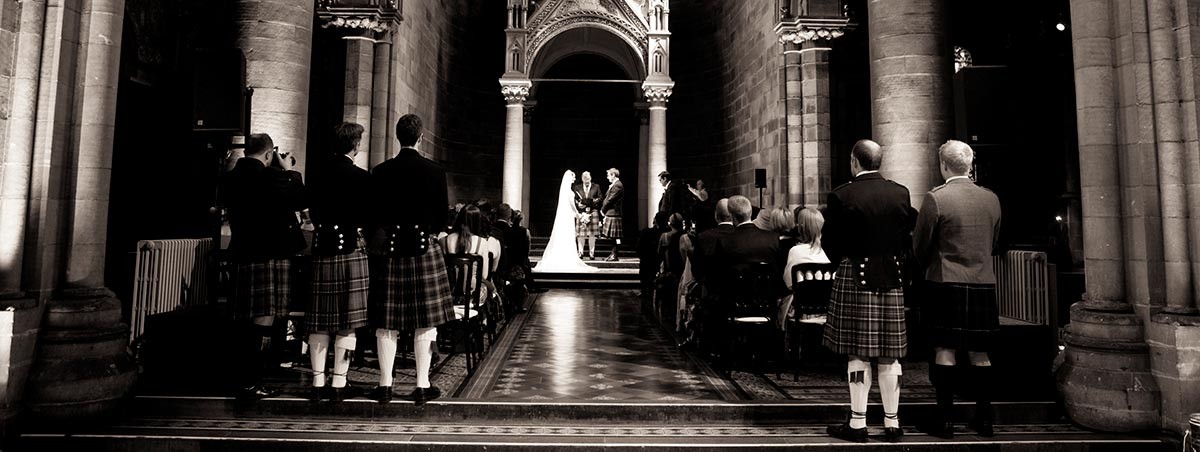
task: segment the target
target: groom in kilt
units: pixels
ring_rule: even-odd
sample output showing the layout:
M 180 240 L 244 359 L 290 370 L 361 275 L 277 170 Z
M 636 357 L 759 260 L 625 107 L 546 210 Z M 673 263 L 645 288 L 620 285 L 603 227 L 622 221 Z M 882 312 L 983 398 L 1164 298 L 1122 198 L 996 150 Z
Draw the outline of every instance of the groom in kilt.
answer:
M 252 134 L 246 139 L 245 154 L 224 177 L 221 196 L 228 209 L 231 234 L 229 252 L 234 266 L 232 313 L 236 320 L 249 322 L 246 363 L 242 368 L 240 396 L 251 399 L 276 396 L 278 392 L 263 385 L 262 380 L 267 370 L 274 366 L 271 353 L 275 317 L 287 315 L 291 292 L 291 259 L 306 246 L 295 213 L 305 207 L 304 190 L 301 175 L 292 169 L 292 159 L 280 156 L 268 134 Z
M 853 180 L 834 189 L 828 196 L 823 245 L 832 262 L 840 262 L 834 284 L 822 343 L 834 352 L 848 356 L 847 371 L 851 403 L 850 415 L 847 423 L 828 427 L 830 436 L 863 443 L 867 438 L 866 417 L 867 399 L 872 379 L 870 360 L 877 360 L 876 372 L 883 404 L 885 435 L 889 441 L 895 441 L 903 434 L 898 420 L 900 360 L 907 354 L 907 339 L 904 308 L 904 258 L 911 248 L 911 234 L 916 214 L 910 203 L 909 192 L 904 186 L 883 178 L 878 172 L 883 156 L 881 147 L 871 140 L 861 140 L 853 146 L 851 164 Z
M 370 190 L 370 176 L 367 171 L 355 165 L 353 159 L 358 152 L 365 127 L 354 123 L 341 123 L 335 129 L 335 149 L 319 164 L 309 170 L 308 196 L 310 203 L 310 217 L 315 227 L 312 248 L 312 304 L 306 312 L 306 322 L 309 333 L 308 340 L 313 376 L 312 400 L 319 401 L 323 395 L 337 403 L 344 398 L 351 353 L 356 347 L 355 329 L 366 326 L 369 282 L 366 247 L 361 230 L 368 225 L 366 216 L 370 206 L 363 195 Z M 332 390 L 325 393 L 326 377 L 325 364 L 332 337 L 335 333 Z
M 595 260 L 596 237 L 600 230 L 600 209 L 601 196 L 599 186 L 593 184 L 590 172 L 584 171 L 581 175 L 582 182 L 574 188 L 574 202 L 578 214 L 576 221 L 577 251 L 582 260 L 585 242 L 589 245 L 589 260 Z
M 429 381 L 432 353 L 435 346 L 438 326 L 454 319 L 452 294 L 442 251 L 435 236 L 446 225 L 448 198 L 445 171 L 440 165 L 423 157 L 416 149 L 422 138 L 422 121 L 417 115 L 408 114 L 401 117 L 396 124 L 396 134 L 401 146 L 398 155 L 374 167 L 371 179 L 374 219 L 378 229 L 377 248 L 386 258 L 372 275 L 370 322 L 376 327 L 377 349 L 379 355 L 380 381 L 373 398 L 384 404 L 392 399 L 393 368 L 400 331 L 412 331 L 417 383 L 410 397 L 418 404 L 440 397 L 441 391 Z

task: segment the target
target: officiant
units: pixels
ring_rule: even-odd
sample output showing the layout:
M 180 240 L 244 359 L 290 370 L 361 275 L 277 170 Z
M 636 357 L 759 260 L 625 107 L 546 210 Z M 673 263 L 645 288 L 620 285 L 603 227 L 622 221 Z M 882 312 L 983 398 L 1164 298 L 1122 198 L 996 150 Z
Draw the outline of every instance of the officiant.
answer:
M 600 216 L 599 209 L 601 201 L 600 187 L 592 183 L 592 178 L 590 172 L 584 171 L 581 176 L 581 183 L 573 187 L 575 207 L 577 211 L 576 226 L 577 250 L 581 259 L 583 259 L 585 240 L 588 246 L 588 260 L 595 260 L 596 239 L 600 226 Z

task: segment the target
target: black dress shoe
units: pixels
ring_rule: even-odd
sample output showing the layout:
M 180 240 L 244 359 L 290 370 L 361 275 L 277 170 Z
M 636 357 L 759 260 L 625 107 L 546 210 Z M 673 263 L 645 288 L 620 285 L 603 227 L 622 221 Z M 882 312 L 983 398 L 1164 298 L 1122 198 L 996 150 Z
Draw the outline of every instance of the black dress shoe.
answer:
M 415 388 L 410 397 L 416 405 L 421 405 L 429 401 L 439 398 L 441 395 L 440 389 L 435 386 L 432 386 L 428 388 Z
M 979 436 L 986 437 L 994 437 L 994 431 L 993 424 L 991 421 L 975 419 L 968 423 L 969 427 L 977 432 Z
M 331 388 L 328 397 L 329 402 L 334 403 L 339 403 L 345 400 L 357 397 L 361 395 L 361 390 L 358 388 L 350 386 L 339 388 Z
M 392 386 L 378 386 L 371 392 L 370 398 L 380 403 L 386 404 L 391 402 L 392 398 Z
M 897 442 L 904 435 L 904 431 L 898 427 L 885 427 L 884 432 L 886 441 L 891 442 Z
M 312 403 L 318 403 L 322 400 L 325 389 L 324 387 L 311 387 L 309 394 L 309 398 Z
M 862 443 L 867 441 L 868 433 L 868 428 L 851 428 L 847 422 L 843 424 L 832 425 L 827 427 L 827 432 L 830 436 L 843 440 Z
M 239 396 L 240 398 L 250 400 L 259 400 L 265 398 L 271 398 L 279 395 L 279 391 L 275 389 L 269 388 L 260 384 L 257 384 L 252 386 L 241 389 Z
M 935 421 L 920 425 L 919 424 L 918 429 L 926 434 L 943 439 L 952 439 L 954 436 L 954 428 L 953 423 L 946 421 Z

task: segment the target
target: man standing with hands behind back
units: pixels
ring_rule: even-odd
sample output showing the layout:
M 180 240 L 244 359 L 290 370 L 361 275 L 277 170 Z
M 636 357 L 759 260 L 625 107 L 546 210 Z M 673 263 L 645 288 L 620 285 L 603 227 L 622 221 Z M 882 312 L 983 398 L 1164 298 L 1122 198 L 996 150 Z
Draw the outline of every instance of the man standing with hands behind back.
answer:
M 599 187 L 592 183 L 591 173 L 585 170 L 581 175 L 582 182 L 575 189 L 575 206 L 579 214 L 576 220 L 576 226 L 577 248 L 579 256 L 583 258 L 585 241 L 589 244 L 588 251 L 589 260 L 595 260 L 596 236 L 599 232 L 600 213 L 598 211 L 601 201 L 601 193 Z
M 914 233 L 915 255 L 925 270 L 929 297 L 923 317 L 930 326 L 930 338 L 935 350 L 935 361 L 930 367 L 930 379 L 935 388 L 938 408 L 936 421 L 922 429 L 929 434 L 943 438 L 953 438 L 953 388 L 957 350 L 967 350 L 971 365 L 965 371 L 977 404 L 974 418 L 969 424 L 983 437 L 993 436 L 993 417 L 989 394 L 995 384 L 989 355 L 999 324 L 993 256 L 997 249 L 1001 215 L 999 198 L 990 191 L 975 184 L 968 176 L 973 165 L 974 151 L 965 143 L 951 139 L 939 148 L 940 171 L 946 183 L 931 190 L 924 199 Z

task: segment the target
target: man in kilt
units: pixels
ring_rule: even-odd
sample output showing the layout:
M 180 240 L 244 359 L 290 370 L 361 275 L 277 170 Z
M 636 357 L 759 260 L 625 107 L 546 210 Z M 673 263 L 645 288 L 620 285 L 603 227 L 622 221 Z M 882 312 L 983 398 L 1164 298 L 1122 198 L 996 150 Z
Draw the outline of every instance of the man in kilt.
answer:
M 397 156 L 376 166 L 372 171 L 371 182 L 374 218 L 384 237 L 378 244 L 387 259 L 373 276 L 372 299 L 369 311 L 370 320 L 376 331 L 380 370 L 380 381 L 373 398 L 384 404 L 392 398 L 393 369 L 399 331 L 413 331 L 417 385 L 410 396 L 418 405 L 441 396 L 440 389 L 430 384 L 429 375 L 438 326 L 454 319 L 452 307 L 453 300 L 442 250 L 435 237 L 446 223 L 448 199 L 445 171 L 440 165 L 423 157 L 416 149 L 422 138 L 422 121 L 417 115 L 408 114 L 401 117 L 396 124 L 396 135 L 402 147 Z
M 367 226 L 367 213 L 371 209 L 364 196 L 370 190 L 370 173 L 354 164 L 353 158 L 358 152 L 365 127 L 354 123 L 343 123 L 336 126 L 335 150 L 311 169 L 307 187 L 310 204 L 310 217 L 315 227 L 312 248 L 312 305 L 306 310 L 306 322 L 309 333 L 308 342 L 313 375 L 312 400 L 319 401 L 326 383 L 325 363 L 331 341 L 331 335 L 335 334 L 332 386 L 326 397 L 336 403 L 344 398 L 351 353 L 356 349 L 355 329 L 366 326 L 369 277 L 365 242 L 361 230 Z
M 245 154 L 225 176 L 221 195 L 228 209 L 231 234 L 229 252 L 234 265 L 232 314 L 238 321 L 248 321 L 247 358 L 240 380 L 241 396 L 254 399 L 276 396 L 278 392 L 263 385 L 262 380 L 267 370 L 275 366 L 271 358 L 275 318 L 287 314 L 291 291 L 291 259 L 306 246 L 296 214 L 305 207 L 304 188 L 300 173 L 292 170 L 293 160 L 278 153 L 271 138 L 265 134 L 251 134 L 246 141 Z
M 848 423 L 828 427 L 828 434 L 838 438 L 861 442 L 867 439 L 866 416 L 867 399 L 872 379 L 870 360 L 877 360 L 877 375 L 883 404 L 885 435 L 889 441 L 897 440 L 902 433 L 898 419 L 900 362 L 907 350 L 903 288 L 903 259 L 911 250 L 911 233 L 916 214 L 910 203 L 909 191 L 901 185 L 883 178 L 878 172 L 883 158 L 881 146 L 871 140 L 860 140 L 852 148 L 851 170 L 854 177 L 850 182 L 834 189 L 828 196 L 826 222 L 823 228 L 824 247 L 832 262 L 840 262 L 831 297 L 827 322 L 823 333 L 823 344 L 835 353 L 847 355 L 851 409 Z
M 582 260 L 585 242 L 589 245 L 589 260 L 595 260 L 596 237 L 600 229 L 600 215 L 599 211 L 601 200 L 600 188 L 592 182 L 592 177 L 589 171 L 584 171 L 581 175 L 582 182 L 574 188 L 574 200 L 576 209 L 579 213 L 576 223 L 577 251 Z
M 623 184 L 619 179 L 620 172 L 615 168 L 611 168 L 606 171 L 606 176 L 610 184 L 600 208 L 604 216 L 599 235 L 615 240 L 610 255 L 604 260 L 612 262 L 618 261 L 618 253 L 623 233 L 622 220 L 623 198 Z
M 1000 204 L 996 195 L 988 189 L 977 186 L 969 177 L 975 153 L 966 143 L 950 140 L 939 148 L 940 171 L 946 183 L 931 190 L 924 198 L 914 233 L 915 255 L 925 270 L 928 298 L 923 311 L 930 328 L 930 339 L 935 351 L 935 362 L 930 367 L 930 380 L 935 385 L 938 408 L 936 421 L 923 429 L 932 435 L 944 438 L 953 438 L 952 412 L 957 350 L 967 350 L 971 365 L 965 370 L 976 400 L 975 418 L 968 424 L 983 436 L 993 436 L 993 416 L 989 393 L 995 385 L 989 354 L 999 326 L 999 319 L 992 257 L 996 250 L 1001 218 Z

